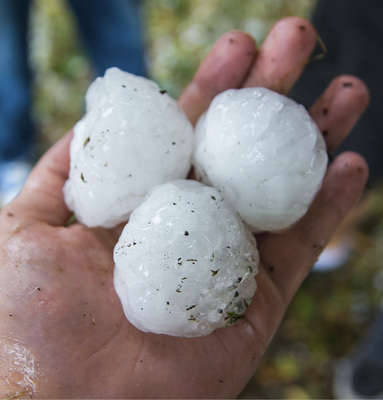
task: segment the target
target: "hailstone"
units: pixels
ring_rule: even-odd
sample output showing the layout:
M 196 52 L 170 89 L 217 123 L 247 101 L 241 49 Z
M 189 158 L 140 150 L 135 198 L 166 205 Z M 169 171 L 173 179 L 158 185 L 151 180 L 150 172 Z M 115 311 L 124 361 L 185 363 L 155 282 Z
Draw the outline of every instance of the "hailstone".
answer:
M 230 325 L 240 318 L 251 301 L 256 288 L 255 276 L 258 270 L 259 257 L 254 236 L 241 220 L 230 204 L 226 203 L 216 189 L 191 180 L 176 180 L 153 188 L 148 194 L 144 202 L 134 210 L 115 247 L 114 254 L 115 267 L 114 272 L 114 285 L 122 304 L 125 315 L 130 322 L 142 331 L 174 336 L 191 337 L 204 336 L 219 328 Z
M 100 226 L 108 228 L 128 219 L 131 212 L 144 198 L 149 189 L 156 185 L 176 179 L 186 177 L 191 165 L 191 153 L 193 145 L 193 128 L 176 101 L 159 88 L 157 84 L 147 79 L 124 72 L 115 67 L 107 70 L 104 76 L 96 79 L 90 86 L 86 95 L 86 114 L 75 126 L 73 139 L 70 148 L 70 168 L 69 177 L 64 188 L 64 197 L 69 209 L 74 211 L 78 220 L 89 227 Z
M 198 179 L 217 188 L 223 196 L 235 206 L 244 221 L 249 224 L 254 232 L 263 231 L 277 231 L 289 227 L 304 215 L 320 187 L 327 166 L 328 158 L 324 140 L 318 128 L 304 108 L 285 96 L 264 88 L 229 89 L 216 96 L 208 110 L 199 120 L 196 129 L 196 141 L 193 160 Z

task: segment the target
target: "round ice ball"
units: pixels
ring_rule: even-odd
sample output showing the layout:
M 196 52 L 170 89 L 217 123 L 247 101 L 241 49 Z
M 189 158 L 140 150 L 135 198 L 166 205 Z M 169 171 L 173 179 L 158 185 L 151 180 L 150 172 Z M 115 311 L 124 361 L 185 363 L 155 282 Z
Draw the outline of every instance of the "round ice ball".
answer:
M 178 180 L 152 188 L 146 199 L 132 214 L 119 239 L 114 251 L 114 285 L 128 320 L 141 331 L 174 336 L 189 337 L 205 336 L 218 328 L 230 325 L 240 318 L 251 301 L 256 288 L 255 276 L 258 270 L 259 257 L 254 236 L 244 225 L 230 204 L 226 203 L 215 189 L 192 180 Z
M 326 170 L 328 160 L 325 142 L 318 128 L 304 108 L 285 96 L 264 88 L 229 89 L 216 96 L 207 112 L 200 119 L 196 128 L 196 142 L 193 161 L 198 178 L 203 182 L 214 186 L 234 205 L 245 222 L 249 224 L 254 231 L 274 231 L 281 230 L 293 224 L 305 214 L 320 186 Z
M 74 211 L 78 220 L 89 227 L 100 226 L 108 228 L 128 219 L 130 213 L 143 199 L 149 189 L 156 185 L 176 179 L 186 177 L 190 168 L 193 143 L 193 128 L 176 101 L 159 88 L 157 84 L 145 78 L 136 76 L 111 67 L 106 72 L 104 77 L 96 79 L 90 86 L 86 95 L 86 115 L 75 125 L 73 138 L 70 148 L 70 168 L 69 177 L 64 188 L 65 200 L 70 210 Z

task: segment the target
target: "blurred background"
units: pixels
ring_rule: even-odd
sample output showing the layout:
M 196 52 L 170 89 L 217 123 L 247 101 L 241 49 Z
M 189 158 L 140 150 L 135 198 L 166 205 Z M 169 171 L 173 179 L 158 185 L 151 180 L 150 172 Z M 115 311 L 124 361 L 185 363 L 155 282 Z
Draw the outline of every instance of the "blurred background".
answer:
M 310 0 L 172 0 L 145 0 L 143 14 L 149 75 L 174 97 L 177 97 L 194 74 L 201 60 L 221 34 L 231 29 L 239 29 L 247 31 L 260 43 L 274 22 L 286 15 L 308 16 L 316 1 Z M 30 44 L 31 61 L 34 71 L 35 82 L 34 115 L 43 141 L 49 143 L 55 141 L 81 117 L 83 110 L 84 94 L 93 77 L 92 69 L 70 8 L 64 0 L 35 0 L 31 15 Z
M 383 287 L 383 271 L 380 267 L 383 251 L 379 243 L 383 243 L 383 192 L 377 185 L 368 191 L 368 198 L 363 214 L 353 232 L 355 243 L 354 250 L 346 265 L 329 272 L 312 272 L 307 279 L 292 303 L 279 331 L 258 370 L 242 394 L 240 398 L 283 398 L 287 399 L 310 398 L 333 398 L 333 383 L 334 373 L 340 360 L 349 355 L 362 338 L 381 306 Z M 177 97 L 183 88 L 190 80 L 201 60 L 218 37 L 223 33 L 231 29 L 245 30 L 254 36 L 257 42 L 261 43 L 273 23 L 284 16 L 291 15 L 310 17 L 316 2 L 311 0 L 146 0 L 144 7 L 144 15 L 148 64 L 150 77 L 156 81 L 173 96 Z M 31 14 L 30 43 L 30 59 L 34 72 L 34 90 L 33 117 L 39 133 L 39 152 L 43 152 L 77 121 L 83 113 L 85 91 L 93 77 L 92 68 L 80 39 L 71 11 L 63 0 L 36 0 Z

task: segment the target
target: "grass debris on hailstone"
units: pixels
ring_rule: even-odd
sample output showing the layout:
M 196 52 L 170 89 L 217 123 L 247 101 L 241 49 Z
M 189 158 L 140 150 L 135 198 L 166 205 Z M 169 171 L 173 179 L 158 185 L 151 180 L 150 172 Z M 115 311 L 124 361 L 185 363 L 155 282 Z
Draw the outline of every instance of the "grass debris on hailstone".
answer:
M 186 176 L 190 170 L 193 141 L 193 128 L 176 101 L 159 88 L 157 84 L 147 79 L 124 72 L 115 67 L 107 70 L 104 77 L 97 78 L 90 86 L 86 95 L 86 115 L 75 125 L 73 138 L 70 148 L 70 168 L 69 177 L 64 188 L 64 195 L 68 208 L 73 211 L 80 222 L 90 227 L 100 226 L 109 228 L 127 220 L 131 212 L 143 199 L 146 194 L 153 186 Z
M 231 325 L 242 316 L 251 301 L 256 289 L 255 275 L 258 271 L 259 256 L 254 236 L 242 222 L 237 212 L 223 199 L 216 189 L 191 180 L 179 180 L 154 187 L 148 194 L 145 201 L 133 212 L 115 247 L 114 256 L 115 263 L 114 284 L 121 301 L 127 319 L 141 331 L 185 337 L 204 336 L 219 328 Z

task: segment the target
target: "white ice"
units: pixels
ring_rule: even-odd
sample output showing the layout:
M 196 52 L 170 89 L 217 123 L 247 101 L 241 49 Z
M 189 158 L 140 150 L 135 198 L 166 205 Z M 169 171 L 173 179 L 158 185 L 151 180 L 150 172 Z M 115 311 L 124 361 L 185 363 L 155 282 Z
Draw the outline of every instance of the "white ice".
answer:
M 153 188 L 146 199 L 132 214 L 115 248 L 114 255 L 115 264 L 114 283 L 126 316 L 130 322 L 142 331 L 175 336 L 189 337 L 204 336 L 219 328 L 232 324 L 241 316 L 250 303 L 256 288 L 255 275 L 258 270 L 259 257 L 254 236 L 245 226 L 230 204 L 226 203 L 215 189 L 190 180 L 179 180 Z
M 190 169 L 193 138 L 193 129 L 186 116 L 174 100 L 160 89 L 157 84 L 145 78 L 136 76 L 111 67 L 106 72 L 104 77 L 96 79 L 90 86 L 86 95 L 86 115 L 76 124 L 70 150 L 70 174 L 64 188 L 65 201 L 80 222 L 90 227 L 99 226 L 108 228 L 128 219 L 131 212 L 143 199 L 146 194 L 154 185 L 185 177 Z
M 223 196 L 234 205 L 245 222 L 251 226 L 254 232 L 261 231 L 274 231 L 281 230 L 292 225 L 304 215 L 320 187 L 327 166 L 328 158 L 324 140 L 318 128 L 304 108 L 285 96 L 264 88 L 247 88 L 243 89 L 231 89 L 216 96 L 207 112 L 201 117 L 197 125 L 195 150 L 193 160 L 199 180 L 217 188 Z

